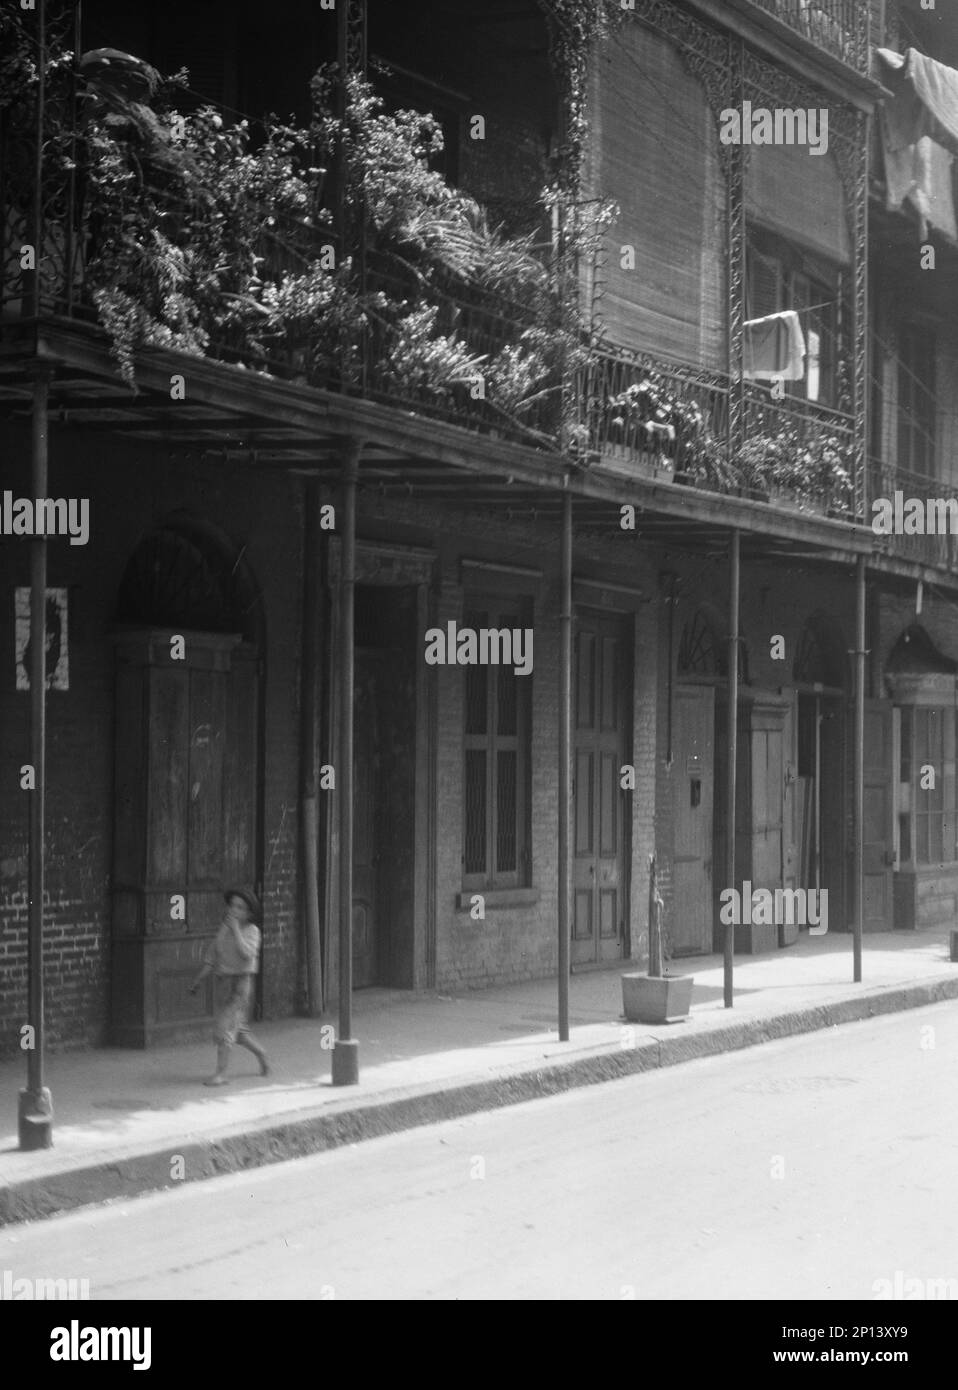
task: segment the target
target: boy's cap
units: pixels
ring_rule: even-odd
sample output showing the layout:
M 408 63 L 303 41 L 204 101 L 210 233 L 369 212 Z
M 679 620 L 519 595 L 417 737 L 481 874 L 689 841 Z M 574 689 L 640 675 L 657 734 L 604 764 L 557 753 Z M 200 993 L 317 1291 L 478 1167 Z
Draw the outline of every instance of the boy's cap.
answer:
M 258 897 L 251 889 L 244 887 L 231 887 L 224 891 L 223 896 L 228 905 L 231 898 L 235 896 L 241 898 L 249 908 L 253 919 L 257 922 L 261 921 L 262 910 Z

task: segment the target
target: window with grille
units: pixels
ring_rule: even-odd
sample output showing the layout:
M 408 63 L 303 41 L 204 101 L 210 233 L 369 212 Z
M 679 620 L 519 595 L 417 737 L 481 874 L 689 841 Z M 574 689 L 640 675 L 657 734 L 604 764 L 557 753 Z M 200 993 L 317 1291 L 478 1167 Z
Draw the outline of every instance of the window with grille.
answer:
M 530 752 L 532 675 L 517 676 L 512 665 L 473 665 L 464 668 L 464 775 L 463 888 L 508 888 L 528 885 L 530 865 Z M 464 612 L 463 626 L 471 628 L 531 628 L 531 601 L 509 604 L 496 599 L 472 599 Z
M 901 708 L 898 816 L 900 862 L 918 865 L 935 865 L 954 862 L 958 856 L 956 837 L 958 803 L 956 799 L 956 724 L 958 713 L 953 707 L 920 707 Z

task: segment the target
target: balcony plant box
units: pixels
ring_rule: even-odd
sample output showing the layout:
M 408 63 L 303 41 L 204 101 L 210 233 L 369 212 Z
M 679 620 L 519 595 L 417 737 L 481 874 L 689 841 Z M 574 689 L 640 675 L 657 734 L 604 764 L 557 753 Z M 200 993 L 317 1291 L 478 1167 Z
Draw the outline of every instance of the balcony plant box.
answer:
M 656 887 L 656 862 L 654 853 L 650 858 L 649 916 L 649 968 L 647 973 L 632 972 L 622 975 L 623 1012 L 627 1021 L 657 1024 L 683 1020 L 689 1015 L 693 984 L 693 976 L 675 976 L 666 972 L 663 963 L 663 943 L 661 919 L 663 904 Z

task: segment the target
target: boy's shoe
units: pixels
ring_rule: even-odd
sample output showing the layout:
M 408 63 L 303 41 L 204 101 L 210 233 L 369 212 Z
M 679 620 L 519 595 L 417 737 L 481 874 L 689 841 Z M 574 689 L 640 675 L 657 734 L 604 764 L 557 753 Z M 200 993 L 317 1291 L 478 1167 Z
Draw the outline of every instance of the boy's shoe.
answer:
M 227 1084 L 227 1077 L 221 1073 L 217 1073 L 205 1080 L 203 1084 L 208 1087 L 219 1086 Z

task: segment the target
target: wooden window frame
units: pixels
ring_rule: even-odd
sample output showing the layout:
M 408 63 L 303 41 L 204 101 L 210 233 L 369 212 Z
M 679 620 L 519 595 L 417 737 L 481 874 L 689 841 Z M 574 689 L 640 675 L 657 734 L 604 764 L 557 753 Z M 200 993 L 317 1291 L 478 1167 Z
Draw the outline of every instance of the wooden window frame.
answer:
M 469 667 L 463 669 L 462 768 L 462 887 L 464 892 L 526 888 L 531 886 L 531 797 L 532 671 L 526 676 L 506 675 L 508 668 L 493 665 Z M 502 586 L 468 589 L 463 602 L 463 626 L 472 626 L 472 615 L 486 615 L 480 626 L 533 628 L 533 601 L 531 596 L 505 592 Z M 466 765 L 469 752 L 485 753 L 485 811 L 483 869 L 467 872 L 466 857 L 470 836 Z M 515 868 L 501 869 L 498 862 L 499 828 L 499 753 L 516 753 L 515 790 Z M 480 673 L 485 675 L 485 730 L 468 732 L 468 682 Z M 500 682 L 504 677 L 516 681 L 515 734 L 503 733 L 497 727 Z
M 896 819 L 897 859 L 899 867 L 912 870 L 950 865 L 958 862 L 958 782 L 956 778 L 956 759 L 958 755 L 958 709 L 954 706 L 916 704 L 903 706 L 899 710 L 899 748 L 896 760 Z M 922 769 L 926 764 L 935 768 L 935 789 L 921 789 Z M 938 721 L 940 756 L 930 746 L 931 732 Z
M 787 396 L 830 408 L 839 408 L 840 384 L 839 302 L 844 292 L 844 279 L 841 266 L 820 255 L 812 256 L 780 235 L 759 227 L 749 227 L 747 289 L 750 302 L 755 298 L 755 277 L 753 267 L 759 257 L 776 280 L 775 309 L 752 302 L 747 305 L 747 317 L 753 318 L 794 308 L 798 310 L 807 346 L 811 330 L 819 336 L 819 389 L 814 401 L 808 395 L 810 377 L 807 367 L 803 380 L 784 383 Z
M 935 404 L 935 380 L 937 357 L 935 337 L 928 327 L 911 324 L 899 332 L 896 378 L 896 463 L 899 468 L 925 478 L 937 477 L 938 434 Z M 920 387 L 923 367 L 927 367 L 931 380 L 924 384 L 924 393 Z

